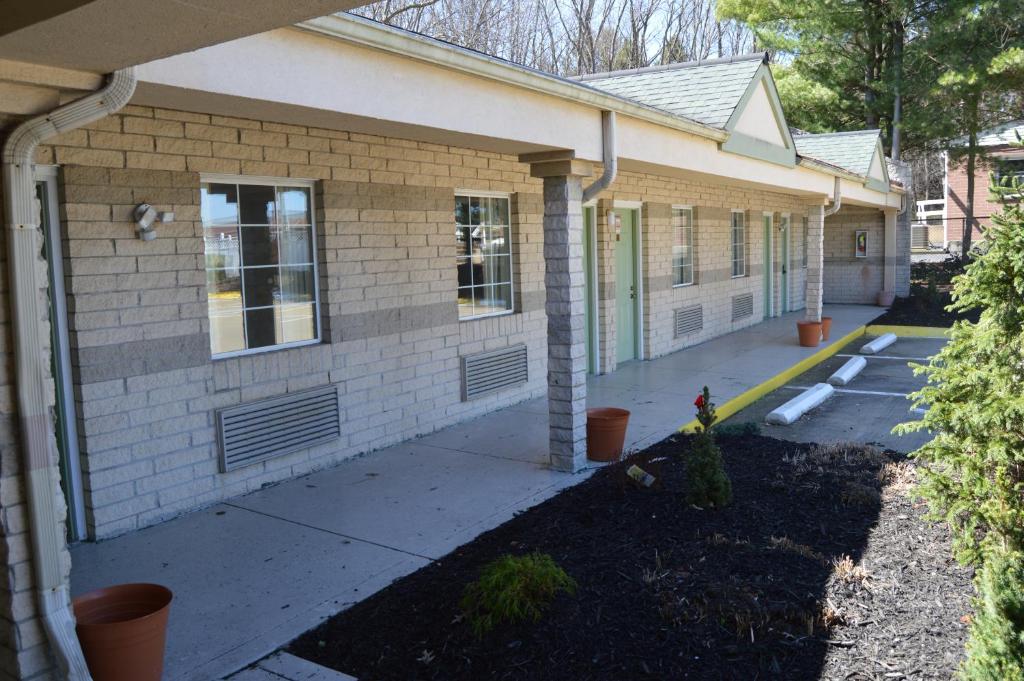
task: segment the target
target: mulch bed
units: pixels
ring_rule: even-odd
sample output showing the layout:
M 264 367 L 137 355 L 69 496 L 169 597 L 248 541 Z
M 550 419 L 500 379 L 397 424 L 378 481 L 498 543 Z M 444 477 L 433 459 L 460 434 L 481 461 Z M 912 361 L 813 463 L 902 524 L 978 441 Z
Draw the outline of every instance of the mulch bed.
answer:
M 702 510 L 684 504 L 685 466 L 675 457 L 688 446 L 686 436 L 673 436 L 567 490 L 348 609 L 292 643 L 290 652 L 367 681 L 396 679 L 511 679 L 536 681 L 578 679 L 837 679 L 951 678 L 963 649 L 971 589 L 970 575 L 951 561 L 948 536 L 943 528 L 925 523 L 905 492 L 913 468 L 898 455 L 860 446 L 823 447 L 747 435 L 719 438 L 736 499 L 723 510 Z M 520 554 L 546 551 L 579 583 L 576 596 L 560 595 L 540 623 L 501 627 L 479 640 L 460 614 L 458 604 L 465 585 L 477 577 L 482 566 L 505 553 Z M 638 488 L 623 473 L 634 461 L 659 477 L 655 488 Z
M 951 302 L 952 279 L 963 272 L 963 265 L 959 260 L 952 259 L 941 262 L 922 262 L 911 264 L 911 295 L 906 298 L 898 298 L 887 312 L 873 320 L 873 324 L 942 327 L 951 327 L 955 321 L 965 319 L 977 323 L 980 312 L 976 310 L 950 312 L 945 309 Z

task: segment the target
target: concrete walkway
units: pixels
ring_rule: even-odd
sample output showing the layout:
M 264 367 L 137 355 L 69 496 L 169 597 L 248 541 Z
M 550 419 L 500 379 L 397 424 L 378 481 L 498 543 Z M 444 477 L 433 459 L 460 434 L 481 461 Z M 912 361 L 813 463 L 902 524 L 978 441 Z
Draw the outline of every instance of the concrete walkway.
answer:
M 165 681 L 208 681 L 221 678 L 263 657 L 323 620 L 549 497 L 586 477 L 547 469 L 547 404 L 542 399 L 526 402 L 420 438 L 113 540 L 73 547 L 72 589 L 77 593 L 120 582 L 151 581 L 166 585 L 176 593 L 170 620 Z M 795 322 L 803 313 L 793 313 L 653 361 L 628 363 L 613 374 L 592 378 L 588 385 L 588 405 L 624 407 L 632 411 L 626 446 L 635 450 L 664 438 L 693 417 L 693 398 L 705 383 L 719 404 L 776 375 L 815 351 L 797 346 Z M 825 311 L 833 317 L 833 340 L 878 316 L 878 307 L 830 305 Z

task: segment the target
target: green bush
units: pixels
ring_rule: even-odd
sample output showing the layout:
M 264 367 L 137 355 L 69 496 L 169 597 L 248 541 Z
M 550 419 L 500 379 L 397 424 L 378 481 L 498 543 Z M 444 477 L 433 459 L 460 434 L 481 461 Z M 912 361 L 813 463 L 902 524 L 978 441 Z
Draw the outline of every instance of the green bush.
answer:
M 928 500 L 933 517 L 947 521 L 953 532 L 957 559 L 978 566 L 987 550 L 1005 547 L 1024 551 L 1024 393 L 1021 389 L 1024 374 L 1024 205 L 1007 202 L 986 233 L 987 245 L 954 281 L 952 310 L 981 309 L 979 322 L 959 321 L 953 326 L 949 342 L 928 364 L 915 369 L 928 377 L 928 385 L 913 395 L 916 405 L 928 408 L 923 420 L 900 426 L 898 432 L 927 429 L 935 437 L 912 455 L 921 463 L 919 493 Z
M 461 607 L 476 635 L 481 637 L 499 624 L 539 620 L 545 610 L 559 592 L 574 594 L 577 587 L 576 582 L 557 565 L 550 555 L 536 552 L 525 556 L 505 555 L 484 567 L 478 580 L 466 586 L 461 603 Z
M 748 421 L 737 423 L 728 423 L 720 425 L 715 428 L 716 437 L 734 437 L 753 436 L 760 435 L 760 428 L 759 423 Z
M 715 442 L 711 429 L 716 420 L 715 405 L 711 402 L 709 389 L 706 385 L 694 403 L 697 408 L 697 419 L 701 425 L 698 428 L 687 460 L 687 480 L 688 486 L 686 498 L 688 503 L 701 507 L 720 507 L 730 504 L 732 497 L 731 483 L 725 471 L 720 450 Z
M 996 551 L 987 558 L 976 580 L 977 596 L 974 601 L 976 612 L 971 628 L 970 639 L 967 645 L 967 658 L 959 672 L 963 681 L 1024 681 L 1024 554 L 1017 552 Z

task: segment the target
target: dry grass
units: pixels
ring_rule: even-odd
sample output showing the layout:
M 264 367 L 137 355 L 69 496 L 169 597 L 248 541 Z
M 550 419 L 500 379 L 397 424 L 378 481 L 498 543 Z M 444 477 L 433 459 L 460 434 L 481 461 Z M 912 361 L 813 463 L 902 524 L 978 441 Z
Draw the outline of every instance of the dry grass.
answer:
M 857 565 L 850 556 L 845 555 L 840 559 L 833 559 L 833 580 L 846 584 L 865 585 L 871 577 L 869 571 L 861 565 Z
M 916 483 L 916 470 L 912 462 L 902 461 L 900 462 L 894 462 L 885 464 L 880 470 L 878 474 L 879 481 L 885 488 L 890 488 L 894 491 L 909 491 Z
M 879 504 L 881 500 L 881 495 L 877 490 L 869 486 L 857 483 L 849 482 L 844 485 L 840 495 L 843 504 L 849 506 L 871 507 Z
M 848 624 L 848 619 L 844 609 L 836 605 L 831 599 L 827 599 L 825 604 L 822 605 L 819 615 L 819 620 L 824 628 L 829 629 L 838 626 L 842 626 Z
M 823 554 L 816 551 L 811 547 L 807 545 L 798 543 L 787 537 L 780 537 L 772 536 L 770 540 L 772 548 L 789 552 L 796 554 L 820 563 L 824 565 L 828 565 L 828 561 Z

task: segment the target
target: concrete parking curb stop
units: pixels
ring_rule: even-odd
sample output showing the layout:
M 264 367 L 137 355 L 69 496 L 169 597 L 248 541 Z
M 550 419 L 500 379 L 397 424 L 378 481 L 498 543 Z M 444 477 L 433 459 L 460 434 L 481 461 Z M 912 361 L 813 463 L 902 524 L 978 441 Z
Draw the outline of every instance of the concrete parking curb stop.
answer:
M 819 383 L 801 392 L 801 394 L 785 403 L 768 414 L 764 420 L 768 423 L 774 425 L 788 425 L 793 423 L 807 412 L 823 403 L 834 394 L 835 390 L 829 383 Z

